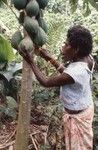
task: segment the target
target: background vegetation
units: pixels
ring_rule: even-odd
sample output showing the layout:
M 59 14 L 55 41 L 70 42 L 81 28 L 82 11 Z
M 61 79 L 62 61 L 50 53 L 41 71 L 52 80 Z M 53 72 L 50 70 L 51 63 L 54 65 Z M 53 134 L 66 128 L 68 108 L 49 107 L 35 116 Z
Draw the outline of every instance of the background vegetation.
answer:
M 90 30 L 92 34 L 94 43 L 92 55 L 94 56 L 96 63 L 96 69 L 94 73 L 92 85 L 93 94 L 95 106 L 95 112 L 94 125 L 93 127 L 95 136 L 94 139 L 95 142 L 93 147 L 97 150 L 98 148 L 98 79 L 98 71 L 97 73 L 98 65 L 98 55 L 97 57 L 98 49 L 98 7 L 96 2 L 92 2 L 92 0 L 55 0 L 50 0 L 47 9 L 44 10 L 44 17 L 48 25 L 48 42 L 46 45 L 47 49 L 54 55 L 60 59 L 60 54 L 59 50 L 66 38 L 66 34 L 69 27 L 75 24 L 79 24 L 84 26 Z M 0 8 L 0 45 L 3 45 L 2 39 L 6 41 L 6 48 L 8 51 L 4 53 L 2 51 L 2 47 L 0 47 L 0 56 L 5 55 L 6 60 L 2 61 L 2 57 L 0 57 L 0 108 L 1 130 L 4 126 L 4 124 L 17 120 L 18 105 L 21 79 L 22 59 L 18 53 L 14 49 L 13 51 L 10 45 L 9 45 L 12 35 L 20 26 L 17 19 L 15 15 L 19 16 L 19 12 L 13 8 L 13 4 L 9 0 L 8 5 L 2 4 Z M 32 96 L 31 122 L 42 125 L 42 124 L 49 125 L 50 129 L 49 135 L 54 130 L 53 126 L 55 126 L 56 130 L 58 129 L 58 120 L 60 119 L 61 109 L 61 105 L 59 101 L 59 92 L 58 88 L 56 89 L 46 89 L 40 86 L 36 79 L 33 83 Z M 37 60 L 38 64 L 41 68 L 45 68 L 46 74 L 50 75 L 55 72 L 54 68 L 38 57 Z M 42 149 L 48 149 L 51 144 L 51 148 L 56 144 L 50 142 L 47 148 L 42 146 Z M 55 140 L 54 135 L 48 137 L 48 141 L 51 141 L 51 137 Z M 55 123 L 51 125 L 52 120 L 56 120 Z M 15 14 L 11 11 L 14 10 Z M 39 120 L 39 115 L 41 116 Z M 50 123 L 49 121 L 50 118 Z

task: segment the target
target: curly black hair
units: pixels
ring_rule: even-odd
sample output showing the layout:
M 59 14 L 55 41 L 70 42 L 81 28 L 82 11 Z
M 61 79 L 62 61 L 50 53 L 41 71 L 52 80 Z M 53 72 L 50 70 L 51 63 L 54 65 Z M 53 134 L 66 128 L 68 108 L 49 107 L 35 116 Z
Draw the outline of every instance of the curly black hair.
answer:
M 89 30 L 82 26 L 78 25 L 71 27 L 68 31 L 67 35 L 67 39 L 72 48 L 80 50 L 79 51 L 79 56 L 82 57 L 88 56 L 92 51 L 93 43 L 92 36 Z

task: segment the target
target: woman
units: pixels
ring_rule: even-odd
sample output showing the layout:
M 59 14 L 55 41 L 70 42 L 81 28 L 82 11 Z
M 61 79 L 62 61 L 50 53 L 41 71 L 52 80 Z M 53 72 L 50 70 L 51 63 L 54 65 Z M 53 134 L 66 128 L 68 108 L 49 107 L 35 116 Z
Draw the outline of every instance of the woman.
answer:
M 92 37 L 90 31 L 82 26 L 73 26 L 73 27 L 69 29 L 67 35 L 67 39 L 63 46 L 61 50 L 61 53 L 65 62 L 68 61 L 70 62 L 68 66 L 65 69 L 65 67 L 61 65 L 57 68 L 57 66 L 56 65 L 57 70 L 61 70 L 61 74 L 54 75 L 50 77 L 48 77 L 41 72 L 39 68 L 34 61 L 35 60 L 31 60 L 30 55 L 26 52 L 28 56 L 28 60 L 26 59 L 30 65 L 37 79 L 40 83 L 42 85 L 46 87 L 54 87 L 59 86 L 60 88 L 60 99 L 62 102 L 64 107 L 64 111 L 63 118 L 64 126 L 65 140 L 66 150 L 92 150 L 93 148 L 93 139 L 92 124 L 94 112 L 92 96 L 91 87 L 91 82 L 94 65 L 94 61 L 90 54 L 91 54 L 92 50 Z M 44 58 L 48 61 L 52 57 L 46 52 L 48 51 L 44 51 L 44 56 L 41 56 Z

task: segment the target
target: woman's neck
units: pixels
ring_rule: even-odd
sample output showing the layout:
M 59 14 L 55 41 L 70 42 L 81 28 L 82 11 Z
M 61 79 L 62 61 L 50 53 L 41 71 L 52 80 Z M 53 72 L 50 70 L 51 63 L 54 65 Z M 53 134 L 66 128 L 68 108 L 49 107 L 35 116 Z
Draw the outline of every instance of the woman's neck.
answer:
M 76 58 L 72 61 L 75 62 L 88 62 L 88 60 L 89 56 L 85 56 L 85 57 L 80 58 Z

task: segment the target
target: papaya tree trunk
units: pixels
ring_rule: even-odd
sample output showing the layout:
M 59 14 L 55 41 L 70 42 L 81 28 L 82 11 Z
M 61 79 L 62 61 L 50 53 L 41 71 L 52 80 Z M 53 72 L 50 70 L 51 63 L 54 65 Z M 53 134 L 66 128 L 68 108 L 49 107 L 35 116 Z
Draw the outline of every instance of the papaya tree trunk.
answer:
M 18 120 L 17 131 L 16 135 L 15 150 L 28 150 L 28 146 L 29 132 L 30 118 L 31 102 L 32 86 L 32 71 L 31 69 L 25 60 L 23 60 L 23 65 L 22 76 L 21 91 L 20 98 L 19 113 Z

